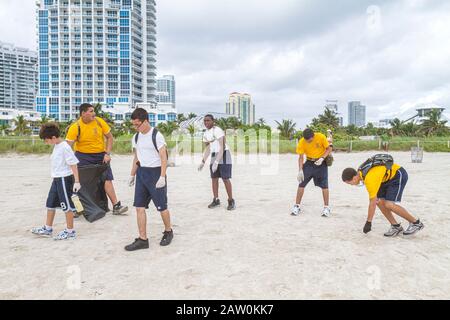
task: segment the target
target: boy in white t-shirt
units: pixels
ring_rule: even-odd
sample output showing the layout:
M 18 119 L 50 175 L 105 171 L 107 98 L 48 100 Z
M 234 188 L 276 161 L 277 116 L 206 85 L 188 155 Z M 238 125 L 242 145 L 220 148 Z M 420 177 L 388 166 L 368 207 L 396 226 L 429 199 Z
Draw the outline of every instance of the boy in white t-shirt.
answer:
M 51 236 L 53 232 L 53 224 L 56 208 L 60 208 L 66 213 L 66 218 L 67 228 L 60 232 L 54 239 L 59 240 L 74 239 L 76 235 L 73 225 L 75 207 L 71 199 L 72 193 L 77 193 L 81 188 L 77 166 L 78 160 L 68 143 L 60 137 L 60 130 L 57 124 L 53 123 L 47 123 L 41 126 L 39 137 L 47 144 L 54 145 L 53 151 L 51 157 L 51 176 L 53 180 L 46 203 L 47 209 L 47 215 L 46 224 L 42 227 L 36 227 L 31 230 L 32 233 L 41 236 Z
M 208 208 L 212 209 L 220 206 L 220 201 L 218 197 L 219 181 L 219 177 L 223 180 L 228 196 L 228 210 L 234 210 L 236 207 L 235 200 L 233 199 L 231 179 L 232 177 L 232 167 L 231 154 L 228 146 L 225 140 L 225 133 L 221 128 L 214 125 L 215 118 L 209 114 L 204 117 L 204 123 L 206 130 L 203 135 L 203 141 L 206 145 L 206 147 L 201 164 L 198 169 L 202 170 L 210 154 L 211 154 L 211 161 L 210 170 L 212 181 L 212 187 L 214 199 Z
M 167 146 L 163 135 L 154 128 L 152 128 L 148 120 L 149 115 L 145 109 L 141 108 L 137 108 L 131 115 L 131 121 L 137 133 L 133 136 L 132 141 L 134 156 L 129 183 L 130 187 L 135 185 L 134 207 L 136 207 L 139 236 L 134 242 L 124 248 L 127 251 L 133 251 L 143 249 L 148 249 L 149 245 L 146 228 L 147 220 L 146 214 L 150 201 L 153 201 L 156 208 L 160 213 L 165 229 L 159 245 L 166 246 L 170 244 L 173 238 L 173 231 L 171 227 L 170 217 L 170 213 L 168 209 L 167 190 L 167 179 L 166 174 L 168 159 Z

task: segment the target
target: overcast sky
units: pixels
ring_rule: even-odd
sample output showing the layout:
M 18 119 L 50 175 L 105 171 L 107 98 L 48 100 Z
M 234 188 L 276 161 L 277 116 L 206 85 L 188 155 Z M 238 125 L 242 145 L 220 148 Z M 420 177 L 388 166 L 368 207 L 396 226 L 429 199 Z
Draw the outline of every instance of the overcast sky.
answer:
M 180 112 L 224 112 L 228 94 L 235 91 L 251 93 L 256 105 L 257 118 L 263 117 L 273 125 L 273 120 L 293 119 L 301 128 L 322 110 L 326 99 L 339 100 L 339 109 L 347 123 L 347 102 L 358 99 L 367 106 L 368 120 L 373 121 L 380 119 L 413 115 L 415 106 L 420 103 L 434 103 L 450 108 L 450 0 L 382 0 L 378 1 L 358 0 L 225 0 L 157 0 L 158 74 L 175 74 L 177 89 L 177 106 Z M 14 43 L 19 46 L 36 49 L 35 0 L 0 0 L 0 41 Z

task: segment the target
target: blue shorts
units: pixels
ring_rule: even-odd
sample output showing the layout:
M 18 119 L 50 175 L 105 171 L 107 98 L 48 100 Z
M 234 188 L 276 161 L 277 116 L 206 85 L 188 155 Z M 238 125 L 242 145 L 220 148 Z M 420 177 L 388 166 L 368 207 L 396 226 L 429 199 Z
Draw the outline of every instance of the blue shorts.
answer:
M 71 211 L 76 213 L 75 207 L 72 201 L 71 197 L 73 192 L 74 175 L 66 177 L 60 178 L 54 178 L 50 189 L 46 203 L 47 209 L 52 210 L 61 209 L 65 212 Z
M 210 165 L 210 170 L 211 178 L 214 179 L 221 178 L 225 180 L 231 179 L 232 177 L 232 171 L 231 154 L 229 150 L 226 150 L 218 166 L 218 168 L 216 172 L 212 172 L 212 164 Z M 211 158 L 211 163 L 212 163 L 214 162 L 217 155 L 216 153 L 212 153 Z
M 103 162 L 104 156 L 106 153 L 105 152 L 99 153 L 94 153 L 90 154 L 86 153 L 82 153 L 76 150 L 75 155 L 79 161 L 78 166 L 79 167 L 90 165 L 100 165 L 104 164 Z M 105 172 L 105 179 L 106 181 L 110 181 L 114 180 L 112 170 L 109 164 L 108 165 L 107 169 Z
M 152 168 L 146 167 L 139 167 L 136 174 L 135 191 L 134 202 L 133 206 L 139 208 L 144 208 L 148 209 L 150 201 L 154 201 L 153 202 L 157 210 L 160 212 L 164 211 L 168 209 L 167 188 L 167 177 L 166 180 L 166 187 L 157 189 L 156 184 L 160 177 L 161 173 L 161 167 Z
M 304 180 L 299 186 L 301 188 L 305 188 L 313 178 L 314 183 L 316 187 L 320 187 L 322 189 L 328 189 L 328 167 L 324 161 L 321 166 L 316 166 L 313 161 L 306 161 L 303 166 Z
M 393 179 L 381 184 L 380 188 L 377 195 L 378 199 L 382 199 L 387 201 L 396 202 L 401 202 L 403 192 L 408 180 L 408 174 L 404 168 L 400 168 L 397 172 Z

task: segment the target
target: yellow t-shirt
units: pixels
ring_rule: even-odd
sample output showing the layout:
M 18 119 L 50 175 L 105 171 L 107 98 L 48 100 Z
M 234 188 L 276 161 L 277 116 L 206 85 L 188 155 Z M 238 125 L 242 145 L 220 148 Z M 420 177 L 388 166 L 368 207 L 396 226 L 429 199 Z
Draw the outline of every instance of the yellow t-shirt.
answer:
M 395 176 L 397 172 L 401 167 L 397 164 L 393 164 L 391 174 L 386 176 L 387 170 L 385 166 L 377 166 L 370 169 L 365 177 L 364 184 L 369 194 L 369 199 L 373 199 L 377 197 L 378 192 L 382 183 L 392 180 Z M 362 173 L 359 171 L 359 173 L 362 178 Z
M 71 125 L 66 136 L 66 140 L 71 141 L 75 141 L 74 150 L 83 153 L 100 153 L 105 152 L 105 141 L 104 136 L 110 132 L 110 127 L 104 120 L 100 118 L 95 118 L 97 119 L 87 124 L 80 119 L 76 122 Z M 78 138 L 78 127 L 77 122 L 80 127 L 80 134 Z
M 321 133 L 315 133 L 313 139 L 311 143 L 306 142 L 304 138 L 300 140 L 297 146 L 297 151 L 296 149 L 297 154 L 305 154 L 306 157 L 316 159 L 321 157 L 329 146 L 329 143 L 325 135 Z

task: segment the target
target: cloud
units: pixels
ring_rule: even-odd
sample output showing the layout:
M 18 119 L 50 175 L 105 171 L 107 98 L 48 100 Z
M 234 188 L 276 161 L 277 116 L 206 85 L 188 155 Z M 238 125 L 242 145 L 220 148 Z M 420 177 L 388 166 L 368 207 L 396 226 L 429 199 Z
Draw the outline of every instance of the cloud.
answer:
M 272 125 L 275 120 L 291 118 L 302 128 L 322 110 L 326 99 L 339 99 L 339 109 L 347 120 L 347 101 L 360 100 L 367 106 L 368 120 L 375 121 L 382 118 L 413 115 L 416 104 L 424 102 L 450 106 L 450 43 L 450 22 L 448 18 L 450 2 L 442 0 L 352 1 L 282 0 L 278 1 L 250 0 L 213 1 L 209 0 L 157 0 L 158 74 L 175 74 L 177 83 L 177 104 L 180 112 L 223 112 L 229 93 L 236 91 L 251 93 L 257 108 L 257 117 L 265 117 Z M 35 49 L 35 13 L 34 0 L 0 0 L 0 41 L 15 42 L 20 45 Z

